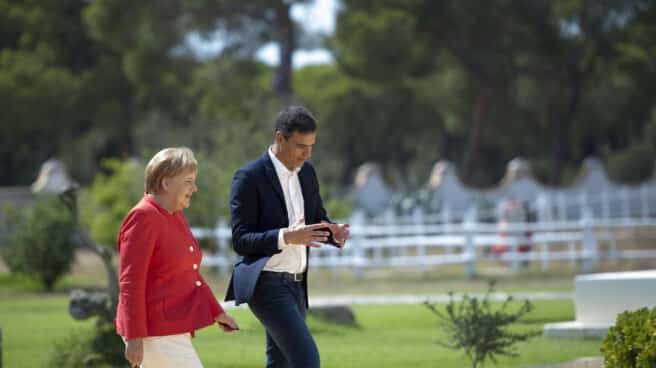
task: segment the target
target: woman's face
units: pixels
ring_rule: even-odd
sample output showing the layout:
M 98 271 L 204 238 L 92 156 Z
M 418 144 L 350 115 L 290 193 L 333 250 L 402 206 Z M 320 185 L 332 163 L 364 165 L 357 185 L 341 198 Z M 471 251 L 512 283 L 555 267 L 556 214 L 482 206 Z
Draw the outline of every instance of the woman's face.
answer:
M 176 176 L 164 178 L 162 182 L 163 188 L 164 189 L 163 193 L 167 198 L 169 202 L 173 205 L 173 212 L 189 207 L 192 194 L 197 191 L 195 180 L 196 180 L 197 170 L 193 169 L 190 169 Z

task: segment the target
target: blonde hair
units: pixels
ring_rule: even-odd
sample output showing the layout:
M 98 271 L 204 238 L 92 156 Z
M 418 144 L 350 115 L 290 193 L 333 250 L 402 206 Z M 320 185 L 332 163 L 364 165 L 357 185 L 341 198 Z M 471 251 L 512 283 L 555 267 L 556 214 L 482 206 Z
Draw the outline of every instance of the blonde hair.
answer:
M 169 177 L 173 177 L 189 170 L 197 170 L 197 163 L 192 150 L 186 147 L 164 148 L 152 157 L 145 169 L 145 179 L 144 188 L 146 193 L 153 194 L 157 194 L 161 189 L 163 179 Z

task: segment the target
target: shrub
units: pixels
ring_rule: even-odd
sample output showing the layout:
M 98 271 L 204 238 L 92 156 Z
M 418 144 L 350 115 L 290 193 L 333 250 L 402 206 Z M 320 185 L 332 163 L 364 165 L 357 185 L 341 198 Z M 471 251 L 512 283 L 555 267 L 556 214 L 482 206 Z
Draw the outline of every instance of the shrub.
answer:
M 442 346 L 453 349 L 464 349 L 467 356 L 471 362 L 473 368 L 483 365 L 489 359 L 496 364 L 496 355 L 518 356 L 512 349 L 517 342 L 525 341 L 539 334 L 539 331 L 531 331 L 524 333 L 509 332 L 507 328 L 533 309 L 533 306 L 527 299 L 516 312 L 508 311 L 513 298 L 509 295 L 498 309 L 493 310 L 489 299 L 491 293 L 494 289 L 495 282 L 491 281 L 488 290 L 482 300 L 465 294 L 461 302 L 456 303 L 453 298 L 453 292 L 449 292 L 450 300 L 446 307 L 446 315 L 440 312 L 432 305 L 427 302 L 425 304 L 434 314 L 438 316 L 447 332 L 449 343 L 437 342 Z
M 58 197 L 50 195 L 41 195 L 36 198 L 34 207 L 24 210 L 16 221 L 14 233 L 7 237 L 6 244 L 2 249 L 2 255 L 5 262 L 13 273 L 22 273 L 41 282 L 46 290 L 52 290 L 54 283 L 62 276 L 69 271 L 74 259 L 75 244 L 72 240 L 75 227 L 71 212 Z
M 127 366 L 127 363 L 123 356 L 124 349 L 124 345 L 111 322 L 103 321 L 99 319 L 97 326 L 94 326 L 92 330 L 77 331 L 73 333 L 66 339 L 58 343 L 55 348 L 55 352 L 51 359 L 49 366 L 54 367 L 83 368 L 91 367 L 98 368 L 106 368 Z
M 650 310 L 646 307 L 635 311 L 626 311 L 618 315 L 616 321 L 615 325 L 611 327 L 608 334 L 604 340 L 601 351 L 603 353 L 606 367 L 625 368 L 651 368 L 656 366 L 656 307 Z

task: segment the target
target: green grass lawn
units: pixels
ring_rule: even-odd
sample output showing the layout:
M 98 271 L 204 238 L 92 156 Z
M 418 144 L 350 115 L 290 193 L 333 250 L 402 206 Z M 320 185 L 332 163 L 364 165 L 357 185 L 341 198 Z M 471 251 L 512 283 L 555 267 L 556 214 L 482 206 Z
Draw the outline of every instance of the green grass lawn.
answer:
M 311 318 L 309 322 L 320 350 L 323 367 L 467 367 L 468 363 L 461 352 L 440 347 L 435 341 L 444 338 L 435 317 L 423 305 L 391 305 L 387 306 L 354 306 L 358 327 L 339 327 Z M 59 294 L 48 296 L 29 294 L 15 294 L 10 298 L 1 298 L 0 303 L 0 324 L 3 333 L 4 367 L 18 368 L 45 367 L 56 343 L 71 334 L 92 327 L 92 321 L 79 322 L 71 319 L 67 311 L 68 296 Z M 194 342 L 205 367 L 264 367 L 264 331 L 246 308 L 231 311 L 242 327 L 242 331 L 232 334 L 224 334 L 216 327 L 207 328 L 198 332 Z M 578 357 L 599 355 L 600 340 L 560 340 L 539 337 L 517 346 L 518 358 L 501 358 L 497 367 L 517 367 L 570 360 Z M 540 329 L 545 322 L 574 319 L 573 304 L 569 301 L 535 301 L 536 309 L 520 324 L 514 327 Z

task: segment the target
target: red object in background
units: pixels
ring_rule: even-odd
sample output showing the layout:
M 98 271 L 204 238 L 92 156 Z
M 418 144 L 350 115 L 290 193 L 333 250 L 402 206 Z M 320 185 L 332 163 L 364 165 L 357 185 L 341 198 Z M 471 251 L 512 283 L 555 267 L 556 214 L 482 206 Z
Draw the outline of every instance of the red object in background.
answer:
M 519 201 L 515 200 L 509 200 L 502 205 L 499 224 L 499 237 L 504 238 L 511 236 L 520 236 L 518 235 L 508 235 L 506 231 L 505 231 L 509 223 L 520 223 L 526 221 L 526 215 L 524 209 Z M 489 253 L 495 256 L 500 256 L 504 253 L 510 251 L 510 246 L 503 244 L 499 244 L 491 247 Z M 520 244 L 518 247 L 518 252 L 522 253 L 530 251 L 532 245 L 528 244 Z M 530 240 L 533 232 L 527 231 L 523 234 L 524 239 Z

